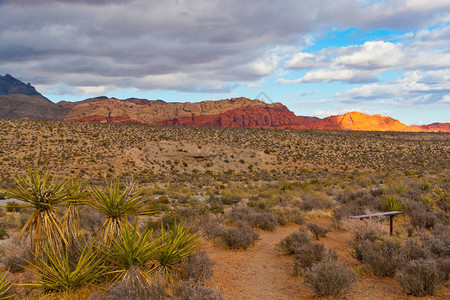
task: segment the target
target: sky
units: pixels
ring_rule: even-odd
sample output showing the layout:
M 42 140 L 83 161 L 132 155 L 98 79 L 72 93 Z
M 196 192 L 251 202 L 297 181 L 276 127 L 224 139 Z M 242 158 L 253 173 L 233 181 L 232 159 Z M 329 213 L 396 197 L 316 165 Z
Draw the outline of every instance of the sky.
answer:
M 124 99 L 134 97 L 178 102 L 212 100 L 239 97 L 257 98 L 260 94 L 265 102 L 281 102 L 298 115 L 323 117 L 353 111 L 391 116 L 407 124 L 426 124 L 434 122 L 450 122 L 450 0 L 158 0 L 98 0 L 0 0 L 0 74 L 9 74 L 33 85 L 45 96 L 55 102 L 62 100 L 74 101 L 102 95 Z

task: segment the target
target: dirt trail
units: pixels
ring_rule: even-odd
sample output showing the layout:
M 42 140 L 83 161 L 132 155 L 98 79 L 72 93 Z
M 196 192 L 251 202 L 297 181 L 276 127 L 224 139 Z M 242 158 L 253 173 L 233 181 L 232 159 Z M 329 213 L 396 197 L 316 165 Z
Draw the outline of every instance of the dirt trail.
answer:
M 245 251 L 241 250 L 233 250 L 207 242 L 202 247 L 215 263 L 214 274 L 208 285 L 219 289 L 226 300 L 255 299 L 259 300 L 316 299 L 312 290 L 305 286 L 302 279 L 292 276 L 293 262 L 291 257 L 279 255 L 274 246 L 282 239 L 291 233 L 298 230 L 298 226 L 278 227 L 274 232 L 258 231 L 260 239 L 256 244 Z M 368 299 L 372 300 L 385 299 L 411 299 L 402 290 L 398 283 L 392 278 L 378 278 L 364 273 L 358 274 L 359 280 L 354 286 L 352 291 L 347 295 L 347 299 Z M 350 237 L 350 233 L 343 231 L 331 231 L 325 238 L 321 238 L 320 242 L 324 243 L 327 249 L 333 249 L 337 252 L 339 260 L 349 266 L 355 267 L 359 264 L 351 256 L 347 241 Z M 449 299 L 449 288 L 443 287 L 435 297 L 426 297 L 414 299 Z
M 277 253 L 275 246 L 279 241 L 291 233 L 297 230 L 299 226 L 290 226 L 288 227 L 278 228 L 273 232 L 269 232 L 259 231 L 260 239 L 256 245 L 245 251 L 240 250 L 234 251 L 224 248 L 207 244 L 205 249 L 210 257 L 216 264 L 214 270 L 214 276 L 209 283 L 223 292 L 226 299 L 296 299 L 300 298 L 304 299 L 313 298 L 312 292 L 305 290 L 300 279 L 291 276 L 292 268 L 292 258 L 288 256 L 282 256 Z

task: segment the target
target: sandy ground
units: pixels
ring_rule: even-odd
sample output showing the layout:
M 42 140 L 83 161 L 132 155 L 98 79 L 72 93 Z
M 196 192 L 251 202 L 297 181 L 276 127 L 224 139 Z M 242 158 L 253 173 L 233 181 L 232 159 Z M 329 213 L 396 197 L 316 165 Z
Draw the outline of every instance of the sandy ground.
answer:
M 210 242 L 205 242 L 204 248 L 215 263 L 214 274 L 208 285 L 219 289 L 223 294 L 225 299 L 318 299 L 314 295 L 313 291 L 304 284 L 302 278 L 292 276 L 293 264 L 291 257 L 278 254 L 275 246 L 280 240 L 298 229 L 298 226 L 278 227 L 274 232 L 259 231 L 260 239 L 256 245 L 246 250 L 231 250 Z M 435 297 L 426 297 L 420 298 L 410 297 L 405 294 L 395 280 L 391 278 L 378 278 L 360 271 L 358 275 L 359 280 L 352 290 L 345 298 L 350 299 L 446 299 L 450 299 L 449 288 L 443 287 Z M 345 231 L 333 231 L 320 240 L 329 249 L 333 249 L 337 252 L 339 260 L 355 268 L 359 264 L 350 255 L 350 250 L 346 242 L 351 236 Z

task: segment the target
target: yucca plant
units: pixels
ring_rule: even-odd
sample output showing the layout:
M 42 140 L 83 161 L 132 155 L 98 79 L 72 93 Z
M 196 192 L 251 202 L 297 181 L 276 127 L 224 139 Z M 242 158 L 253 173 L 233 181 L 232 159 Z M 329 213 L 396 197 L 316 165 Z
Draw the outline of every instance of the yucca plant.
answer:
M 388 196 L 383 199 L 382 202 L 388 211 L 401 211 L 403 207 L 401 200 L 396 196 Z
M 180 269 L 179 267 L 181 262 L 186 259 L 198 250 L 199 234 L 193 232 L 191 227 L 185 228 L 180 224 L 177 224 L 172 227 L 167 229 L 161 228 L 160 247 L 154 258 L 157 262 L 156 267 L 165 275 L 169 277 L 176 274 Z
M 14 297 L 16 295 L 11 292 L 12 284 L 6 279 L 6 275 L 1 276 L 1 272 L 0 274 L 0 300 L 10 299 Z
M 159 240 L 153 238 L 153 231 L 146 231 L 140 235 L 137 229 L 137 222 L 135 225 L 131 227 L 125 226 L 121 227 L 118 234 L 115 239 L 112 239 L 108 245 L 103 245 L 99 250 L 112 265 L 113 269 L 111 272 L 114 276 L 113 281 L 140 282 L 144 279 L 149 285 L 151 280 L 149 273 L 155 268 L 153 261 L 154 258 L 159 249 Z
M 90 200 L 88 204 L 90 206 L 102 213 L 107 218 L 98 233 L 97 237 L 101 237 L 104 243 L 112 239 L 120 233 L 125 225 L 128 224 L 127 216 L 133 216 L 146 215 L 153 212 L 149 209 L 148 210 L 147 200 L 144 194 L 145 190 L 141 189 L 138 189 L 132 184 L 121 190 L 119 180 L 112 180 L 110 183 L 106 182 L 106 189 L 105 191 L 98 187 L 90 187 Z
M 105 270 L 103 266 L 104 261 L 100 259 L 92 246 L 85 246 L 82 251 L 78 259 L 74 263 L 70 258 L 69 252 L 67 248 L 61 253 L 56 251 L 51 247 L 47 247 L 43 248 L 43 258 L 38 257 L 35 263 L 30 262 L 31 268 L 28 269 L 39 276 L 36 283 L 28 284 L 28 286 L 41 289 L 43 293 L 72 293 L 82 288 L 90 286 L 103 274 Z
M 69 246 L 73 245 L 79 236 L 80 222 L 80 207 L 86 204 L 87 193 L 84 192 L 81 183 L 74 188 L 74 192 L 78 197 L 69 202 L 62 221 L 63 230 L 67 239 Z
M 28 167 L 28 176 L 19 178 L 13 178 L 16 184 L 15 188 L 7 189 L 2 191 L 5 195 L 21 201 L 25 203 L 20 207 L 29 207 L 34 210 L 19 233 L 19 238 L 26 232 L 29 237 L 35 252 L 39 257 L 43 245 L 47 245 L 61 252 L 67 243 L 67 241 L 61 221 L 59 219 L 57 214 L 59 207 L 70 205 L 71 201 L 79 200 L 79 184 L 75 183 L 68 179 L 63 180 L 57 183 L 54 176 L 47 169 L 41 174 L 37 168 Z
M 394 189 L 397 194 L 400 195 L 406 192 L 407 190 L 407 186 L 403 185 L 399 185 L 394 188 Z

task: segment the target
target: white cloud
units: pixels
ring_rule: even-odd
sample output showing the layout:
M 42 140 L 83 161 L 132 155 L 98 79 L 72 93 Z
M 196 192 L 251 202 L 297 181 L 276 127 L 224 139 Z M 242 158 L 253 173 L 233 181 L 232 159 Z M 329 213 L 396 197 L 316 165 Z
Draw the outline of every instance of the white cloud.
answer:
M 450 103 L 450 95 L 445 95 L 441 98 L 443 99 L 439 102 L 446 103 Z
M 377 83 L 365 85 L 347 90 L 343 93 L 336 93 L 335 96 L 338 100 L 346 102 L 375 101 L 381 102 L 388 100 L 390 104 L 396 104 L 401 105 L 406 103 L 410 104 L 414 103 L 419 104 L 433 103 L 438 102 L 445 98 L 445 95 L 449 93 L 450 89 L 446 80 L 430 82 L 427 81 L 427 73 L 417 71 L 413 72 L 408 72 L 402 77 L 386 83 Z
M 351 66 L 359 68 L 365 68 L 376 69 L 397 66 L 399 62 L 403 59 L 404 55 L 401 49 L 401 45 L 394 44 L 389 42 L 379 41 L 370 41 L 365 43 L 362 45 L 345 47 L 341 50 L 348 53 L 337 58 L 335 62 L 338 65 Z
M 315 55 L 310 53 L 301 52 L 293 55 L 293 56 L 290 60 L 285 63 L 285 67 L 288 68 L 303 69 L 319 67 L 324 65 L 325 61 L 323 57 L 319 57 Z

